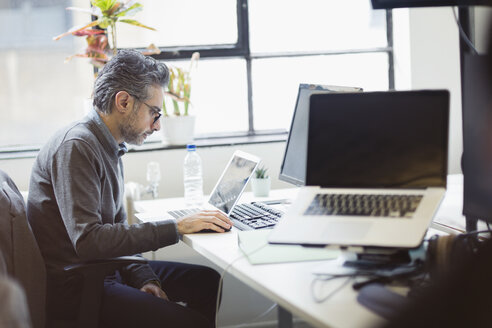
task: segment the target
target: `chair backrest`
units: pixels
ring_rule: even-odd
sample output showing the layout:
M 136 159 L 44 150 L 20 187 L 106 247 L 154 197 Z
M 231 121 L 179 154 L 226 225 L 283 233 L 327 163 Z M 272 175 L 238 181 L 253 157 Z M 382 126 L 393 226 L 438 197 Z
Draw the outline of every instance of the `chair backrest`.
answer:
M 1 302 L 0 311 L 0 327 L 19 328 L 30 328 L 32 327 L 29 315 L 28 306 L 24 291 L 18 284 L 17 282 L 9 278 L 3 270 L 5 268 L 0 268 L 0 298 Z M 0 265 L 4 263 L 4 262 L 0 251 Z
M 44 328 L 45 324 L 46 275 L 45 265 L 40 251 L 26 217 L 25 203 L 21 194 L 15 184 L 6 173 L 0 170 L 0 251 L 3 256 L 7 270 L 7 274 L 17 280 L 23 288 L 27 297 L 30 314 L 34 328 Z

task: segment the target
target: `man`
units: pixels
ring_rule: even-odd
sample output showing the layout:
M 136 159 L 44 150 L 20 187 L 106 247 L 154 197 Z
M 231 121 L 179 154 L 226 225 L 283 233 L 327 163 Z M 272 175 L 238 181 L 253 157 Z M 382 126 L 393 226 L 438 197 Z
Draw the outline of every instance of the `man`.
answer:
M 33 167 L 28 198 L 28 217 L 46 263 L 48 276 L 48 317 L 73 317 L 77 309 L 78 295 L 82 287 L 77 277 L 67 277 L 62 271 L 63 266 L 85 260 L 130 255 L 153 250 L 176 243 L 180 235 L 207 229 L 223 232 L 231 227 L 231 221 L 220 211 L 204 211 L 177 221 L 165 221 L 128 226 L 126 214 L 123 204 L 124 182 L 121 156 L 127 151 L 125 143 L 142 144 L 147 136 L 160 129 L 160 113 L 163 100 L 163 87 L 168 83 L 169 71 L 165 65 L 132 50 L 121 50 L 99 73 L 95 81 L 93 97 L 94 110 L 85 118 L 56 133 L 40 151 Z M 105 281 L 101 318 L 103 327 L 209 327 L 214 326 L 219 275 L 211 268 L 177 263 L 150 261 L 148 265 L 131 265 Z M 176 303 L 183 302 L 186 306 Z

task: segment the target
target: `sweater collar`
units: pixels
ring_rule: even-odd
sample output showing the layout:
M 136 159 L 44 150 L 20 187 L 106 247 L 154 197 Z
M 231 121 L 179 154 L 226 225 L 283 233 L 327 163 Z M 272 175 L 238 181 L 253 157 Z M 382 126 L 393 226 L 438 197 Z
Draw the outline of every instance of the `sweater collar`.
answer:
M 111 133 L 109 129 L 95 109 L 92 109 L 89 113 L 89 117 L 91 121 L 93 121 L 103 140 L 102 141 L 108 148 L 108 149 L 118 157 L 122 156 L 129 151 L 125 143 L 118 144 L 115 139 Z

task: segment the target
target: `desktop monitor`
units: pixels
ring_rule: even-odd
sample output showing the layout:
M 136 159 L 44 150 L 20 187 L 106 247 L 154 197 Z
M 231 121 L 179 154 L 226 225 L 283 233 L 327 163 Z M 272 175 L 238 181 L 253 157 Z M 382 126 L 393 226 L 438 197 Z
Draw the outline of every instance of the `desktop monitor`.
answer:
M 491 60 L 491 55 L 481 55 L 465 54 L 465 63 L 463 93 L 463 150 L 462 167 L 464 178 L 463 214 L 469 219 L 480 219 L 487 222 L 492 223 L 492 80 L 491 73 L 488 68 Z
M 363 88 L 353 87 L 329 86 L 325 85 L 307 84 L 300 84 L 297 98 L 283 159 L 280 171 L 279 179 L 297 186 L 301 186 L 305 185 L 307 144 L 308 130 L 309 102 L 310 96 L 315 93 L 351 92 L 361 92 Z

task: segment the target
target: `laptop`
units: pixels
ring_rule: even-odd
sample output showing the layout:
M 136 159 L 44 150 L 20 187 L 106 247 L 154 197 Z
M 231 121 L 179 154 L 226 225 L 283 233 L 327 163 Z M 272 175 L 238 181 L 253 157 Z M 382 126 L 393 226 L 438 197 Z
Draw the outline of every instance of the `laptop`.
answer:
M 353 93 L 319 94 L 310 96 L 309 128 L 306 167 L 306 187 L 300 190 L 298 196 L 268 237 L 269 243 L 315 245 L 333 245 L 345 247 L 373 247 L 414 248 L 419 246 L 444 195 L 446 189 L 449 111 L 449 92 L 445 90 L 422 90 L 418 91 L 400 91 Z
M 206 204 L 201 208 L 188 208 L 168 211 L 165 215 L 168 218 L 179 218 L 205 209 L 214 210 L 220 210 L 229 216 L 243 192 L 247 184 L 254 172 L 260 161 L 260 158 L 245 152 L 237 150 L 233 154 L 212 191 Z

